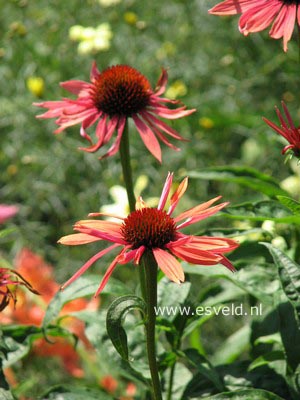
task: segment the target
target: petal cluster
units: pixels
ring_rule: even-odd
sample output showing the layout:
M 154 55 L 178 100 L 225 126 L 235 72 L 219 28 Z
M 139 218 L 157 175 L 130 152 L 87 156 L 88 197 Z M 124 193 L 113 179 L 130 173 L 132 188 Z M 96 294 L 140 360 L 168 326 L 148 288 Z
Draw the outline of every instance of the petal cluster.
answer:
M 278 126 L 271 121 L 265 118 L 262 119 L 275 131 L 285 138 L 289 143 L 289 145 L 285 146 L 282 151 L 282 154 L 285 154 L 288 150 L 292 150 L 295 156 L 300 157 L 300 128 L 295 126 L 292 119 L 287 107 L 283 101 L 282 106 L 286 117 L 286 121 L 281 113 L 277 107 L 275 108 L 278 118 L 280 122 L 280 126 Z
M 272 38 L 277 39 L 283 38 L 283 47 L 286 52 L 288 48 L 288 43 L 291 38 L 295 24 L 300 25 L 300 16 L 298 10 L 299 1 L 279 0 L 226 0 L 209 10 L 209 13 L 219 15 L 227 15 L 242 14 L 239 21 L 239 29 L 242 34 L 247 35 L 250 33 L 261 31 L 272 25 L 269 33 Z
M 79 221 L 75 224 L 74 229 L 77 233 L 62 237 L 58 242 L 67 245 L 79 245 L 104 240 L 112 243 L 109 247 L 97 253 L 80 268 L 63 286 L 64 288 L 79 277 L 95 262 L 114 249 L 119 248 L 119 252 L 107 269 L 96 293 L 97 296 L 104 288 L 117 264 L 125 264 L 132 261 L 139 266 L 141 258 L 146 251 L 151 251 L 159 267 L 169 279 L 177 283 L 182 283 L 185 279 L 183 269 L 177 258 L 193 264 L 204 265 L 214 265 L 220 263 L 232 271 L 235 271 L 233 266 L 224 254 L 233 250 L 238 246 L 237 242 L 231 239 L 220 237 L 197 236 L 184 234 L 181 229 L 211 216 L 223 209 L 228 203 L 215 204 L 222 196 L 217 197 L 183 212 L 174 218 L 173 213 L 186 190 L 188 185 L 187 177 L 182 181 L 170 199 L 170 204 L 166 212 L 164 211 L 170 194 L 173 178 L 173 174 L 169 173 L 165 182 L 157 209 L 149 209 L 151 215 L 156 213 L 152 227 L 149 218 L 144 221 L 140 219 L 142 214 L 146 216 L 150 213 L 140 213 L 137 226 L 139 245 L 137 246 L 134 236 L 131 231 L 132 225 L 132 219 L 137 211 L 133 211 L 127 218 L 115 216 L 119 221 L 97 220 L 91 219 Z M 151 238 L 155 237 L 155 230 L 158 225 L 160 230 L 167 218 L 167 223 L 169 240 L 163 240 L 160 245 L 157 240 L 148 240 L 150 234 Z M 136 205 L 136 210 L 141 210 L 149 208 L 140 196 Z M 112 216 L 101 213 L 92 213 L 92 217 Z M 141 241 L 140 234 L 145 231 L 145 240 Z M 130 235 L 126 235 L 128 222 L 130 225 Z M 159 223 L 159 217 L 164 218 L 161 225 Z
M 45 101 L 34 105 L 48 109 L 45 113 L 38 116 L 38 118 L 56 118 L 56 124 L 60 127 L 53 133 L 59 133 L 71 126 L 80 124 L 80 135 L 90 143 L 89 147 L 80 149 L 90 152 L 95 152 L 112 140 L 113 135 L 116 131 L 116 137 L 111 146 L 103 156 L 112 156 L 118 152 L 120 143 L 127 119 L 131 117 L 146 147 L 157 159 L 161 162 L 161 149 L 159 140 L 174 150 L 180 150 L 169 141 L 169 137 L 173 139 L 184 140 L 180 134 L 159 118 L 175 119 L 190 115 L 195 109 L 187 110 L 185 105 L 170 109 L 166 105 L 178 105 L 180 101 L 167 99 L 161 96 L 165 91 L 168 78 L 167 71 L 163 69 L 155 90 L 152 90 L 149 82 L 142 74 L 133 68 L 126 65 L 117 65 L 100 72 L 94 61 L 90 76 L 90 82 L 72 80 L 60 83 L 62 87 L 76 96 L 76 99 L 65 98 L 58 101 Z M 95 143 L 86 130 L 95 124 Z M 136 105 L 132 108 L 128 107 L 128 103 Z M 143 105 L 137 108 L 137 104 Z

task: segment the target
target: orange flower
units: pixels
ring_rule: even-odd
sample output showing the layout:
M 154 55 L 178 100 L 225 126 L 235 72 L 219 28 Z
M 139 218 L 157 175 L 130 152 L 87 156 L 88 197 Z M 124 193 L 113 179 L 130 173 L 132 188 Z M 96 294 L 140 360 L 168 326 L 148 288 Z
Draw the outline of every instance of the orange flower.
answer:
M 96 261 L 114 249 L 121 247 L 121 250 L 109 266 L 96 293 L 96 297 L 102 291 L 117 264 L 125 264 L 133 260 L 135 264 L 140 264 L 141 257 L 146 252 L 152 253 L 159 267 L 169 279 L 179 284 L 185 280 L 183 269 L 178 261 L 177 257 L 190 263 L 204 265 L 213 265 L 221 263 L 233 272 L 234 268 L 224 254 L 236 248 L 239 244 L 231 239 L 216 237 L 186 235 L 179 230 L 215 214 L 225 207 L 228 203 L 211 206 L 218 200 L 220 196 L 190 209 L 175 217 L 172 215 L 179 201 L 187 189 L 188 182 L 187 177 L 183 180 L 171 198 L 171 203 L 167 213 L 164 209 L 171 189 L 173 174 L 169 173 L 166 180 L 159 203 L 157 208 L 149 208 L 140 196 L 136 206 L 136 210 L 132 212 L 125 218 L 113 215 L 119 222 L 96 220 L 83 220 L 76 223 L 74 229 L 78 233 L 62 237 L 58 242 L 67 245 L 79 245 L 104 240 L 113 243 L 110 247 L 99 252 L 90 259 L 64 284 L 62 288 L 67 286 L 79 277 Z M 96 216 L 109 215 L 101 213 L 93 213 L 89 216 Z

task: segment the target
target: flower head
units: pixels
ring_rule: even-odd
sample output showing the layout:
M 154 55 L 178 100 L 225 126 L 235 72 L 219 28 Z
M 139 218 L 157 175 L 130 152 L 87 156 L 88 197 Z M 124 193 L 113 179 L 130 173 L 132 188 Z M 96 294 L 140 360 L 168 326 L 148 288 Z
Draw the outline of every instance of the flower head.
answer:
M 288 48 L 287 46 L 289 39 L 290 41 L 294 29 L 295 23 L 300 27 L 300 14 L 298 8 L 300 1 L 298 0 L 225 0 L 212 8 L 208 13 L 219 15 L 227 15 L 242 14 L 242 15 L 239 21 L 239 31 L 246 36 L 250 33 L 261 31 L 265 29 L 272 24 L 272 26 L 269 32 L 270 36 L 275 39 L 283 38 L 283 47 L 286 52 Z
M 136 210 L 130 213 L 126 218 L 114 216 L 120 220 L 116 222 L 97 220 L 83 220 L 76 223 L 74 230 L 80 232 L 60 238 L 59 243 L 67 245 L 74 245 L 85 244 L 97 241 L 105 240 L 113 244 L 95 255 L 82 266 L 63 286 L 63 288 L 70 284 L 80 276 L 96 261 L 115 248 L 121 249 L 108 268 L 97 291 L 96 295 L 102 291 L 117 264 L 125 264 L 133 260 L 138 266 L 144 253 L 152 253 L 159 267 L 169 279 L 177 283 L 183 282 L 185 278 L 183 270 L 177 258 L 181 259 L 193 264 L 208 265 L 222 264 L 232 271 L 235 269 L 223 254 L 236 248 L 239 244 L 231 239 L 217 237 L 195 236 L 184 234 L 179 230 L 215 214 L 229 203 L 222 203 L 218 205 L 212 206 L 220 197 L 220 196 L 190 209 L 175 217 L 171 216 L 187 188 L 188 182 L 187 177 L 182 181 L 175 192 L 171 197 L 169 209 L 165 212 L 165 206 L 171 189 L 173 174 L 168 173 L 157 208 L 151 208 L 147 206 L 141 197 L 137 200 Z M 93 213 L 89 216 L 102 216 L 107 214 L 99 213 Z
M 21 285 L 24 286 L 32 292 L 32 293 L 39 294 L 31 285 L 28 281 L 24 279 L 22 275 L 15 271 L 11 269 L 7 268 L 0 268 L 0 311 L 4 310 L 8 305 L 11 300 L 15 306 L 17 299 L 16 292 L 17 286 Z
M 34 104 L 41 107 L 50 109 L 38 118 L 50 118 L 57 117 L 56 124 L 60 126 L 54 133 L 58 133 L 73 125 L 81 124 L 80 135 L 91 143 L 90 147 L 81 149 L 90 152 L 94 152 L 110 141 L 114 132 L 117 131 L 117 137 L 112 145 L 105 154 L 105 156 L 113 156 L 119 149 L 120 143 L 127 119 L 131 117 L 146 147 L 161 162 L 161 150 L 158 139 L 174 150 L 180 150 L 168 141 L 166 135 L 179 140 L 184 140 L 174 129 L 158 118 L 174 119 L 190 115 L 196 109 L 186 110 L 186 106 L 181 106 L 176 109 L 169 109 L 165 104 L 175 105 L 180 103 L 176 100 L 171 100 L 161 97 L 165 90 L 167 81 L 167 72 L 163 69 L 155 90 L 153 91 L 147 78 L 134 68 L 126 65 L 118 65 L 110 67 L 100 73 L 94 62 L 91 72 L 91 83 L 75 80 L 60 83 L 62 87 L 78 97 L 74 100 L 66 98 L 60 101 L 48 101 Z M 85 130 L 90 127 L 96 123 L 95 134 L 97 140 L 94 145 L 91 138 Z
M 289 143 L 289 145 L 285 146 L 282 151 L 282 154 L 285 154 L 289 149 L 293 152 L 296 157 L 300 157 L 300 127 L 295 127 L 290 114 L 284 102 L 282 100 L 282 105 L 287 121 L 284 120 L 284 118 L 277 107 L 275 108 L 278 118 L 280 122 L 280 126 L 278 126 L 269 120 L 265 118 L 262 119 L 274 130 L 286 139 Z

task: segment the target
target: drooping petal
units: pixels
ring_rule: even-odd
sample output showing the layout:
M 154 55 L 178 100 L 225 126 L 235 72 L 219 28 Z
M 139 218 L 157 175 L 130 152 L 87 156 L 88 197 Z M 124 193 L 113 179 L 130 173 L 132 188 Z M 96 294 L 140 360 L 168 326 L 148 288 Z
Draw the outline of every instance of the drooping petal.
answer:
M 133 115 L 132 117 L 137 128 L 145 145 L 147 148 L 160 163 L 161 161 L 161 149 L 158 141 L 151 129 L 136 115 Z
M 180 263 L 176 260 L 176 258 L 166 251 L 158 248 L 153 248 L 155 249 L 152 249 L 154 256 L 159 268 L 161 269 L 168 278 L 176 283 L 180 283 L 184 282 L 185 278 L 183 270 Z
M 287 44 L 291 37 L 294 29 L 296 18 L 297 8 L 297 4 L 291 4 L 288 6 L 282 7 L 277 16 L 270 31 L 270 37 L 277 39 L 283 37 L 284 51 L 287 52 Z
M 65 288 L 77 279 L 94 263 L 103 256 L 111 251 L 115 248 L 119 246 L 119 244 L 113 244 L 113 245 L 99 252 L 92 257 L 75 273 L 66 283 L 62 285 L 61 290 L 65 289 Z
M 175 243 L 169 244 L 167 248 L 176 256 L 181 259 L 190 263 L 200 265 L 214 265 L 222 261 L 222 255 L 212 253 L 214 252 L 202 250 L 194 246 L 188 244 L 181 246 L 177 246 L 175 241 Z
M 120 256 L 117 256 L 112 262 L 109 266 L 105 273 L 99 286 L 94 296 L 95 297 L 97 297 L 105 287 L 108 281 L 116 266 L 118 262 L 118 257 Z

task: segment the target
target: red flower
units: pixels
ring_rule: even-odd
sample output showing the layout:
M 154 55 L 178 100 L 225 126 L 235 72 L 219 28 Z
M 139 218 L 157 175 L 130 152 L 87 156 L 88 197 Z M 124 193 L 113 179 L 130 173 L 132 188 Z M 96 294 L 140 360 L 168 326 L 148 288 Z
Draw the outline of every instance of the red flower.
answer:
M 76 245 L 89 243 L 101 240 L 105 240 L 113 243 L 110 247 L 97 253 L 86 263 L 64 284 L 63 288 L 70 284 L 80 276 L 96 261 L 115 248 L 122 247 L 120 251 L 108 268 L 96 293 L 97 296 L 103 289 L 117 264 L 125 264 L 133 260 L 135 264 L 139 264 L 142 256 L 146 252 L 152 252 L 158 266 L 170 280 L 180 284 L 185 279 L 183 270 L 176 257 L 180 258 L 192 264 L 211 265 L 221 263 L 232 271 L 235 269 L 223 254 L 236 248 L 239 244 L 231 239 L 212 237 L 187 235 L 180 232 L 181 229 L 215 214 L 229 203 L 224 203 L 211 207 L 221 196 L 215 198 L 207 202 L 190 209 L 174 218 L 171 216 L 181 198 L 186 190 L 188 184 L 187 177 L 183 180 L 171 198 L 168 211 L 163 211 L 171 189 L 173 174 L 169 173 L 166 180 L 159 203 L 157 208 L 148 208 L 141 198 L 137 201 L 136 210 L 130 213 L 127 218 L 113 216 L 121 221 L 117 222 L 94 220 L 84 220 L 76 223 L 74 229 L 80 233 L 70 235 L 60 238 L 59 243 L 70 245 Z M 89 216 L 101 216 L 106 214 L 100 213 L 94 213 Z
M 283 37 L 283 42 L 284 52 L 288 49 L 287 44 L 291 37 L 294 29 L 295 23 L 300 27 L 300 14 L 298 10 L 299 0 L 225 0 L 212 8 L 208 13 L 219 15 L 227 15 L 242 14 L 242 15 L 239 21 L 239 29 L 245 36 L 253 32 L 262 31 L 272 24 L 271 29 L 269 33 L 272 38 L 277 39 Z
M 110 141 L 114 132 L 118 131 L 116 139 L 104 156 L 113 156 L 119 149 L 121 139 L 127 119 L 131 117 L 146 147 L 161 162 L 161 149 L 157 138 L 173 149 L 180 150 L 167 140 L 166 135 L 179 140 L 184 140 L 176 131 L 158 118 L 174 119 L 189 115 L 196 109 L 186 110 L 186 106 L 181 106 L 176 109 L 170 109 L 164 104 L 178 104 L 178 101 L 160 97 L 165 91 L 167 80 L 167 72 L 163 69 L 154 92 L 147 78 L 134 68 L 126 65 L 118 65 L 110 67 L 100 73 L 93 62 L 90 79 L 91 83 L 75 80 L 60 83 L 63 88 L 78 96 L 74 101 L 66 98 L 60 101 L 48 101 L 40 103 L 35 103 L 36 106 L 48 108 L 47 112 L 39 116 L 39 118 L 57 118 L 56 122 L 59 127 L 54 133 L 58 133 L 73 125 L 81 124 L 80 135 L 91 143 L 90 147 L 81 149 L 90 152 L 94 152 Z M 91 137 L 87 134 L 86 129 L 90 127 L 97 123 L 95 131 L 96 143 L 92 143 Z
M 280 126 L 278 126 L 269 120 L 265 118 L 262 119 L 274 130 L 286 139 L 290 144 L 284 147 L 281 154 L 285 154 L 288 150 L 292 150 L 295 156 L 300 157 L 300 128 L 295 126 L 293 122 L 290 114 L 284 102 L 282 100 L 282 105 L 287 121 L 287 123 L 277 107 L 275 107 L 276 112 L 280 122 Z

